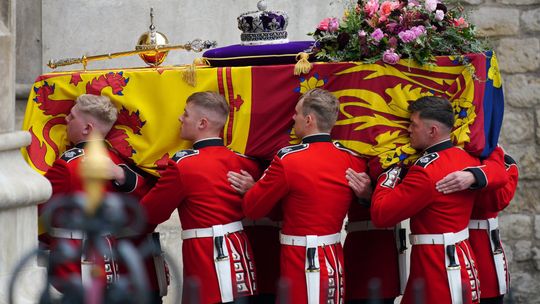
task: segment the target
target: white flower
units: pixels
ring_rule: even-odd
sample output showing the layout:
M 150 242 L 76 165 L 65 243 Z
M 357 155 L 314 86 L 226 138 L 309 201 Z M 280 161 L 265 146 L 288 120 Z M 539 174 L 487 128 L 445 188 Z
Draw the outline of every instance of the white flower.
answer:
M 431 12 L 435 11 L 438 3 L 438 0 L 426 0 L 425 5 L 426 9 L 430 12 Z
M 435 13 L 435 20 L 440 21 L 442 21 L 444 18 L 444 11 L 440 10 L 436 10 Z

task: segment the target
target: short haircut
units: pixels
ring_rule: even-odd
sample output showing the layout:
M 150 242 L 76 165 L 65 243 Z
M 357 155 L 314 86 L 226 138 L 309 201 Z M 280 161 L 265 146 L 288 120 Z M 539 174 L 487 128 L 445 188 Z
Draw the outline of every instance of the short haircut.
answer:
M 315 88 L 305 93 L 301 98 L 303 101 L 302 114 L 307 115 L 313 113 L 316 117 L 318 129 L 323 132 L 330 132 L 336 122 L 339 111 L 339 101 L 335 96 L 326 90 Z
M 83 94 L 78 97 L 75 102 L 81 112 L 91 116 L 96 119 L 110 129 L 117 119 L 118 114 L 118 110 L 107 96 L 87 94 Z
M 223 96 L 216 92 L 207 91 L 205 92 L 197 92 L 189 96 L 185 104 L 190 103 L 194 104 L 199 107 L 212 113 L 217 114 L 215 118 L 219 120 L 214 123 L 221 124 L 222 128 L 228 118 L 229 112 L 229 106 L 227 102 Z
M 439 97 L 433 96 L 425 96 L 419 98 L 411 103 L 410 102 L 409 109 L 411 113 L 418 113 L 420 118 L 433 120 L 441 123 L 446 126 L 450 129 L 452 129 L 454 125 L 454 115 L 451 103 L 447 99 Z

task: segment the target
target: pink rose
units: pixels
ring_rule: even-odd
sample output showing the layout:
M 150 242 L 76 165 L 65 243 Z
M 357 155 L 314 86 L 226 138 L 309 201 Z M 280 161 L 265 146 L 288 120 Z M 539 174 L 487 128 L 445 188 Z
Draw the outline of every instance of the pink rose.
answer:
M 373 15 L 379 10 L 379 1 L 377 0 L 370 0 L 365 4 L 364 9 L 364 11 L 367 15 L 371 17 Z
M 435 13 L 435 20 L 440 21 L 442 21 L 444 18 L 444 11 L 440 10 L 436 10 Z
M 409 30 L 412 31 L 416 37 L 416 38 L 426 33 L 426 30 L 424 26 L 421 25 L 410 28 L 412 29 Z
M 360 37 L 364 37 L 368 34 L 363 30 L 359 30 L 358 32 L 358 36 Z
M 328 27 L 327 27 L 329 32 L 336 32 L 338 30 L 339 26 L 339 20 L 336 18 L 331 18 L 328 23 Z
M 382 16 L 386 16 L 390 15 L 390 14 L 392 10 L 392 3 L 389 1 L 385 1 L 381 4 L 380 9 L 380 15 Z
M 331 18 L 324 18 L 321 22 L 320 20 L 319 26 L 318 24 L 317 29 L 321 30 L 322 31 L 327 31 L 328 29 L 329 22 Z
M 385 1 L 381 4 L 380 9 L 380 11 L 379 12 L 381 16 L 389 16 L 393 10 L 398 9 L 400 5 L 399 2 L 391 1 Z
M 382 58 L 383 62 L 393 65 L 397 63 L 400 59 L 400 56 L 396 53 L 392 47 L 384 52 Z
M 384 34 L 381 29 L 377 28 L 371 35 L 371 39 L 372 38 L 378 43 L 384 36 Z
M 408 2 L 407 6 L 412 8 L 420 5 L 418 1 L 416 0 L 412 0 L 408 1 Z
M 426 0 L 425 5 L 426 9 L 430 12 L 431 12 L 435 11 L 438 3 L 438 0 Z
M 399 33 L 398 32 L 398 36 L 404 43 L 408 43 L 413 41 L 416 40 L 417 36 L 412 30 L 407 30 Z
M 463 17 L 458 18 L 460 19 L 455 19 L 455 17 L 452 21 L 453 26 L 454 24 L 454 27 L 463 28 L 469 27 L 468 26 L 468 24 Z

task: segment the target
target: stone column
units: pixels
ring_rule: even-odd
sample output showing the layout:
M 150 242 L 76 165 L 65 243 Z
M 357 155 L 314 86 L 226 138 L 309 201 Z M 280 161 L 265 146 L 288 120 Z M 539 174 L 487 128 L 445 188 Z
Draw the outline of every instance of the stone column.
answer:
M 38 174 L 25 163 L 19 150 L 30 143 L 30 134 L 22 131 L 15 131 L 15 0 L 0 0 L 0 109 L 0 173 L 0 299 L 0 303 L 8 303 L 8 286 L 14 267 L 25 254 L 37 247 L 37 211 L 36 204 L 45 200 L 51 195 L 51 187 L 45 178 Z M 36 259 L 32 259 L 19 273 L 20 280 L 14 297 L 17 303 L 33 303 L 37 302 L 35 295 L 45 275 L 43 267 L 38 269 Z

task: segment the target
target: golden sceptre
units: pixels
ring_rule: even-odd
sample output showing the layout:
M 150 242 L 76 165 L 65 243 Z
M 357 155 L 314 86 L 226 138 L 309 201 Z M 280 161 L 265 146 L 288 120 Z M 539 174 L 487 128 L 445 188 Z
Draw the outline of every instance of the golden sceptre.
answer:
M 185 44 L 169 45 L 167 37 L 163 33 L 156 31 L 153 21 L 153 9 L 152 7 L 150 13 L 151 23 L 148 32 L 143 33 L 139 38 L 135 50 L 96 55 L 77 57 L 71 58 L 67 58 L 56 60 L 50 60 L 46 65 L 52 69 L 62 66 L 66 66 L 76 64 L 82 64 L 85 71 L 89 61 L 106 60 L 125 56 L 140 55 L 143 60 L 149 65 L 154 67 L 159 65 L 164 61 L 168 51 L 173 50 L 182 49 L 188 51 L 200 52 L 217 46 L 216 41 L 196 39 Z
M 155 45 L 141 46 L 141 49 L 137 50 L 120 52 L 88 56 L 84 55 L 79 58 L 67 58 L 56 60 L 50 60 L 47 65 L 52 69 L 62 66 L 66 66 L 76 64 L 82 64 L 85 71 L 89 61 L 104 60 L 120 57 L 136 55 L 150 53 L 155 54 L 166 51 L 178 49 L 183 49 L 189 51 L 201 52 L 203 50 L 211 48 L 216 46 L 216 42 L 207 40 L 196 39 L 185 44 L 175 45 Z

